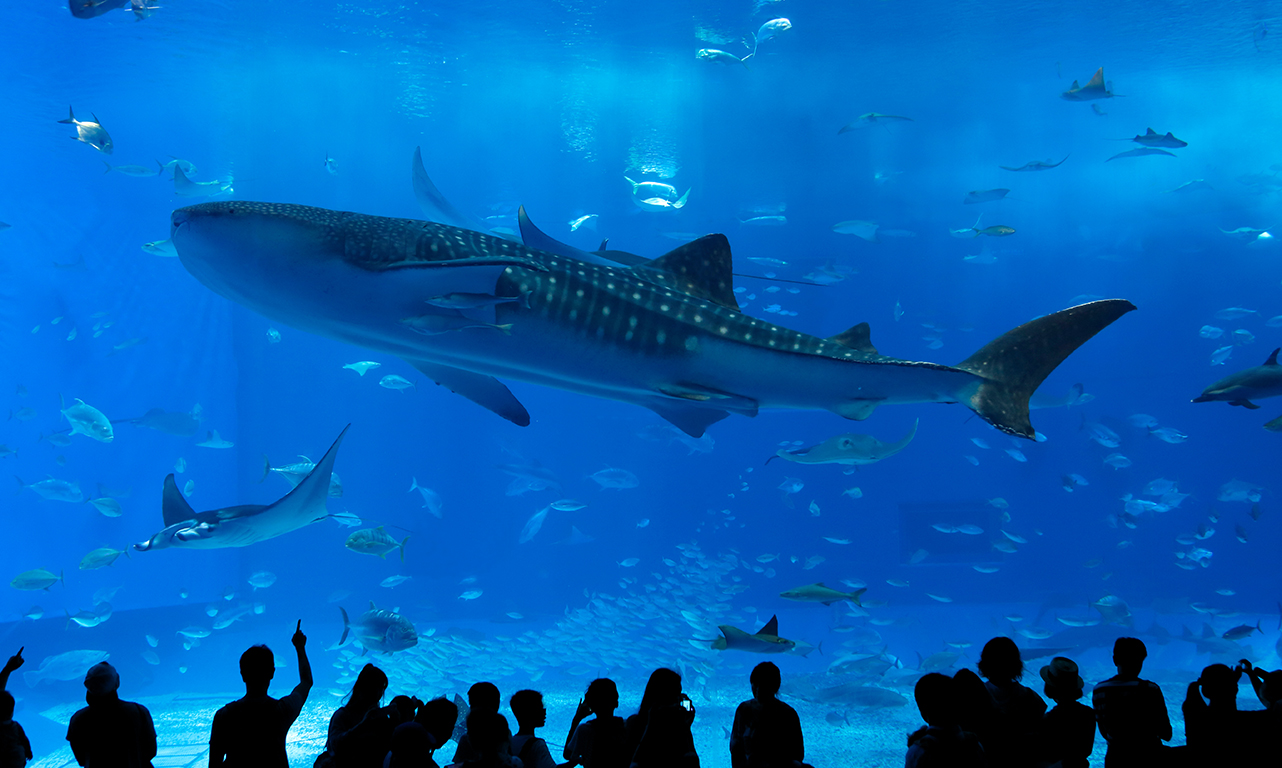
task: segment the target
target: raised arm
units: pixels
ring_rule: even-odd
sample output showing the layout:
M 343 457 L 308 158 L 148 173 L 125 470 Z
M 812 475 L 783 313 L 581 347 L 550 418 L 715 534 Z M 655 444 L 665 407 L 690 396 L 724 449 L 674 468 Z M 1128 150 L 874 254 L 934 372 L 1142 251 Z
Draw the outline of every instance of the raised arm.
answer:
M 571 749 L 574 735 L 578 727 L 581 723 L 591 712 L 591 708 L 587 704 L 585 698 L 581 698 L 569 729 L 565 742 L 565 746 L 563 750 L 563 759 L 577 763 Z
M 296 650 L 300 681 L 291 694 L 291 696 L 300 698 L 299 707 L 306 701 L 313 684 L 313 675 L 305 649 L 307 639 L 305 634 L 301 632 L 301 620 L 299 620 L 294 634 L 291 641 Z
M 11 673 L 21 667 L 25 662 L 22 655 L 25 645 L 18 650 L 16 654 L 9 658 L 4 666 L 0 671 L 0 690 L 5 690 Z

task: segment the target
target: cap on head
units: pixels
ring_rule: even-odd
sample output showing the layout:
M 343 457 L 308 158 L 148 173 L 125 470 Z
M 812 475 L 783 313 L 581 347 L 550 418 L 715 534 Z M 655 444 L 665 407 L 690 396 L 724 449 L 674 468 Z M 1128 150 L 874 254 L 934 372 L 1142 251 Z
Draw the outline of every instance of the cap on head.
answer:
M 84 684 L 88 692 L 95 695 L 103 695 L 117 692 L 119 685 L 119 674 L 113 666 L 104 661 L 94 665 L 87 672 L 84 680 Z

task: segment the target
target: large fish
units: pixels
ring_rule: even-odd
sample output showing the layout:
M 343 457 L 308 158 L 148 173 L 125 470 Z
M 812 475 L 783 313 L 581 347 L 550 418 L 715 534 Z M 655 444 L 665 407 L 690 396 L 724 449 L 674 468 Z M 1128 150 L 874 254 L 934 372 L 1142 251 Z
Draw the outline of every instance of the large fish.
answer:
M 771 459 L 778 457 L 800 464 L 840 464 L 850 466 L 870 464 L 880 461 L 903 450 L 915 437 L 917 426 L 916 421 L 907 435 L 898 441 L 885 443 L 869 435 L 849 433 L 831 438 L 817 445 L 793 451 L 781 449 Z
M 347 430 L 347 426 L 313 469 L 292 491 L 270 505 L 242 505 L 197 513 L 189 505 L 175 483 L 173 474 L 166 476 L 163 488 L 162 509 L 165 528 L 145 541 L 132 545 L 136 551 L 147 551 L 172 547 L 209 549 L 247 546 L 297 530 L 327 517 L 326 501 L 336 453 Z
M 75 650 L 44 658 L 36 670 L 22 673 L 28 687 L 34 687 L 42 681 L 69 681 L 81 679 L 90 667 L 109 658 L 109 652 L 93 650 Z
M 343 646 L 352 634 L 355 642 L 368 650 L 391 653 L 408 649 L 414 647 L 418 641 L 417 633 L 412 623 L 396 612 L 378 609 L 372 601 L 369 610 L 360 616 L 355 624 L 351 622 L 345 609 L 340 607 L 344 628 L 337 647 Z
M 1007 333 L 956 366 L 901 360 L 881 355 L 864 335 L 850 331 L 824 340 L 739 313 L 733 290 L 729 244 L 723 235 L 709 235 L 680 247 L 640 269 L 587 263 L 452 226 L 294 205 L 235 201 L 197 204 L 172 213 L 172 238 L 184 267 L 207 287 L 280 323 L 403 358 L 437 383 L 524 427 L 530 415 L 496 376 L 515 379 L 646 406 L 694 437 L 731 413 L 754 415 L 762 408 L 825 409 L 851 419 L 866 419 L 880 404 L 962 401 L 1007 434 L 1033 438 L 1027 399 L 1047 375 L 1077 347 L 1135 306 L 1124 300 L 1097 301 L 1041 317 Z M 404 321 L 427 316 L 463 318 L 483 323 L 511 325 L 510 333 L 466 329 L 429 336 L 414 332 Z M 433 306 L 424 299 L 455 293 L 530 298 L 464 311 Z

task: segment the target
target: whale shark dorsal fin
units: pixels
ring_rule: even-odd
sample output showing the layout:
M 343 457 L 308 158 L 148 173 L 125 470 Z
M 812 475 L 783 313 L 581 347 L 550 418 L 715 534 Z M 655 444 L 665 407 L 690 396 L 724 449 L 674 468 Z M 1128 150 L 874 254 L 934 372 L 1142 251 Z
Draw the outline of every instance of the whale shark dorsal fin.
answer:
M 598 249 L 597 253 L 604 253 L 607 249 L 609 237 L 603 238 Z
M 1268 358 L 1263 365 L 1268 366 L 1279 366 L 1278 359 L 1279 351 L 1282 351 L 1282 347 L 1274 350 Z
M 828 340 L 854 350 L 869 354 L 880 355 L 879 351 L 873 345 L 870 338 L 870 325 L 866 322 L 862 322 L 839 334 L 832 336 Z
M 177 486 L 172 472 L 164 480 L 162 499 L 162 519 L 166 528 L 181 522 L 194 519 L 197 513 L 191 508 Z
M 778 637 L 778 625 L 777 616 L 774 616 L 755 634 L 760 635 L 765 635 Z
M 739 307 L 733 292 L 732 263 L 731 249 L 727 239 L 723 234 L 710 234 L 678 247 L 649 263 L 645 268 L 663 271 L 675 279 L 675 287 L 694 297 L 706 299 L 724 307 L 738 311 Z
M 1093 89 L 1097 88 L 1102 90 L 1105 88 L 1103 70 L 1101 66 L 1088 83 L 1082 89 Z
M 374 601 L 370 600 L 370 610 L 372 611 L 377 610 Z

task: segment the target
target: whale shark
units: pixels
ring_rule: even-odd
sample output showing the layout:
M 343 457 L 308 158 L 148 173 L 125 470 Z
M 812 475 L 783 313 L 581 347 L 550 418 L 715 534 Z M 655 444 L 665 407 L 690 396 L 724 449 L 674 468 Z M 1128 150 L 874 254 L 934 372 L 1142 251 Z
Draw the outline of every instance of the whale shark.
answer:
M 845 434 L 834 437 L 814 446 L 793 451 L 781 449 L 771 459 L 778 457 L 795 463 L 806 464 L 840 464 L 849 466 L 864 465 L 878 462 L 903 450 L 914 439 L 918 425 L 916 421 L 906 436 L 895 442 L 885 443 L 869 435 L 857 434 Z
M 1224 401 L 1233 406 L 1240 406 L 1252 409 L 1260 408 L 1251 400 L 1282 396 L 1282 366 L 1278 362 L 1280 348 L 1274 350 L 1262 365 L 1239 371 L 1214 383 L 1208 387 L 1191 402 L 1205 402 Z
M 694 438 L 731 413 L 754 417 L 763 408 L 827 410 L 850 419 L 865 420 L 881 405 L 922 402 L 963 403 L 1005 433 L 1033 438 L 1027 401 L 1040 382 L 1075 349 L 1135 306 L 1124 300 L 1100 300 L 1039 317 L 1003 335 L 954 367 L 882 356 L 858 328 L 825 340 L 740 313 L 733 289 L 730 244 L 723 234 L 704 235 L 639 268 L 585 262 L 449 225 L 278 203 L 227 201 L 195 204 L 172 212 L 172 239 L 185 269 L 214 292 L 291 327 L 402 358 L 433 381 L 520 426 L 531 423 L 528 411 L 498 378 L 508 378 L 647 407 Z M 529 299 L 489 303 L 468 311 L 434 306 L 425 299 L 454 293 Z M 430 335 L 415 333 L 406 320 L 442 316 L 458 329 Z M 462 321 L 511 326 L 506 333 L 467 328 Z
M 189 505 L 176 484 L 172 472 L 164 480 L 162 498 L 162 514 L 165 528 L 145 541 L 132 545 L 135 551 L 149 551 L 174 547 L 196 549 L 244 547 L 297 530 L 330 516 L 325 506 L 337 451 L 349 426 L 348 424 L 308 475 L 284 497 L 269 505 L 241 505 L 196 513 Z

